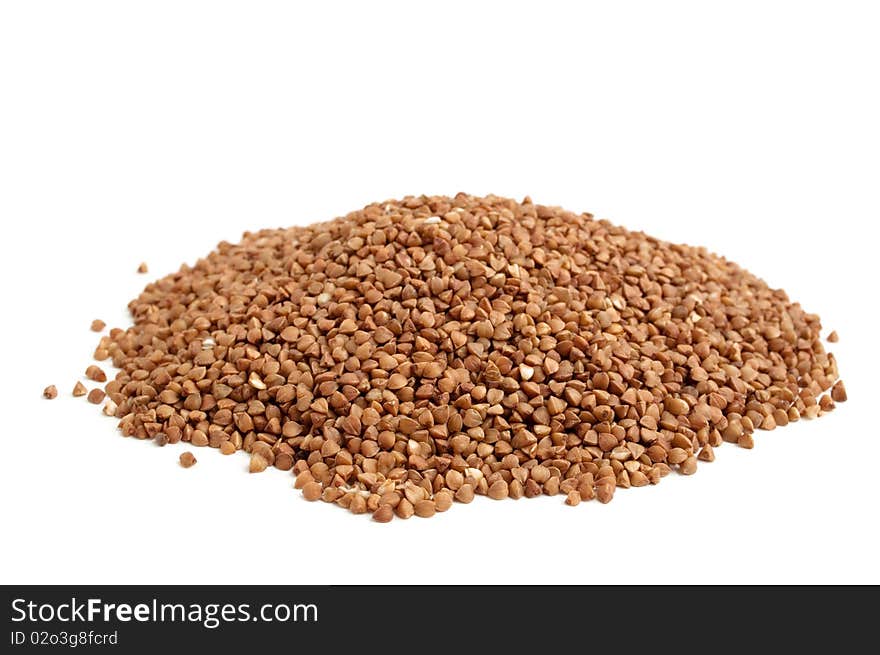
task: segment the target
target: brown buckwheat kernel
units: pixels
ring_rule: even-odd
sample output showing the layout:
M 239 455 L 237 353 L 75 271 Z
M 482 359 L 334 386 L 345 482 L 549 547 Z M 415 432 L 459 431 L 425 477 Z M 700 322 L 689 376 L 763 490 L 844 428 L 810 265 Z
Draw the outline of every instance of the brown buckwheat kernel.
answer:
M 98 382 L 107 382 L 107 377 L 105 373 L 101 368 L 96 365 L 90 365 L 85 372 L 86 377 L 91 380 Z
M 319 482 L 312 481 L 305 484 L 302 490 L 304 498 L 308 501 L 315 501 L 322 497 L 322 488 Z
M 387 504 L 379 506 L 373 513 L 372 518 L 379 523 L 385 523 L 389 522 L 393 519 L 394 511 L 392 506 Z
M 261 455 L 256 453 L 251 456 L 249 467 L 249 473 L 256 473 L 264 471 L 268 466 L 268 461 Z

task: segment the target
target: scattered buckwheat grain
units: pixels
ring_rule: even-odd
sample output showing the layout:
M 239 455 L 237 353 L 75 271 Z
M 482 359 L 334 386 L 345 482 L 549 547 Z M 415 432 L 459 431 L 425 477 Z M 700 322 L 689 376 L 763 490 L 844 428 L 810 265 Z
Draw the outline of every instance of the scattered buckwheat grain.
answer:
M 125 436 L 247 452 L 254 473 L 270 467 L 291 471 L 306 500 L 323 500 L 387 523 L 393 518 L 427 517 L 480 495 L 497 499 L 561 495 L 570 506 L 593 499 L 607 504 L 619 488 L 651 486 L 673 471 L 690 476 L 724 441 L 752 449 L 755 432 L 818 416 L 846 398 L 835 358 L 823 348 L 819 318 L 737 265 L 702 248 L 672 244 L 581 214 L 523 201 L 460 194 L 454 197 L 412 197 L 375 204 L 327 223 L 246 233 L 239 244 L 224 242 L 198 262 L 150 284 L 129 305 L 135 324 L 102 337 L 95 354 L 121 370 L 105 387 Z M 103 392 L 93 389 L 88 399 L 101 403 Z
M 73 389 L 72 394 L 75 397 L 80 397 L 85 395 L 89 392 L 87 389 L 81 382 L 77 381 Z
M 98 382 L 107 382 L 107 377 L 105 373 L 101 368 L 96 365 L 90 365 L 85 372 L 86 377 L 91 380 Z
M 94 319 L 91 324 L 91 330 L 95 332 L 100 332 L 104 330 L 106 326 L 105 322 L 99 319 Z
M 97 388 L 91 390 L 88 394 L 87 399 L 90 403 L 95 404 L 100 404 L 104 399 L 106 395 L 104 390 Z
M 196 464 L 197 460 L 195 456 L 189 451 L 185 451 L 179 455 L 179 461 L 180 465 L 184 468 L 189 468 Z
M 44 398 L 49 399 L 55 399 L 58 394 L 57 389 L 55 385 L 49 385 L 43 390 L 43 394 Z

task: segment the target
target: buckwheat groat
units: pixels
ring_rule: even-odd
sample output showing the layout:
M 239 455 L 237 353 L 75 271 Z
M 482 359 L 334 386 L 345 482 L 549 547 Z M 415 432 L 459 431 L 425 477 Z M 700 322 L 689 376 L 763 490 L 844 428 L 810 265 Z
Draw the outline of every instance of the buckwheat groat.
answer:
M 129 305 L 135 325 L 103 337 L 96 352 L 122 370 L 105 386 L 125 436 L 249 452 L 251 473 L 273 467 L 291 472 L 306 499 L 331 502 L 386 523 L 394 518 L 430 517 L 477 495 L 503 500 L 558 494 L 571 507 L 592 499 L 607 503 L 618 489 L 654 485 L 672 471 L 690 476 L 715 457 L 715 449 L 726 441 L 752 449 L 756 432 L 829 411 L 847 396 L 838 378 L 836 361 L 822 346 L 819 318 L 737 265 L 702 248 L 672 244 L 580 214 L 523 201 L 460 194 L 454 197 L 412 197 L 374 204 L 333 221 L 307 226 L 246 233 L 239 244 L 223 243 L 203 259 L 153 283 Z

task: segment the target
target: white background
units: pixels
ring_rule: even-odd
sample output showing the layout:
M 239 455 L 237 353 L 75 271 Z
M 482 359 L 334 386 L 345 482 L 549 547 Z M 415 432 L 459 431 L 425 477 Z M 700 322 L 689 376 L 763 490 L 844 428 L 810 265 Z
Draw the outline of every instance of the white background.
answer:
M 0 5 L 0 223 L 2 227 L 2 454 L 0 458 L 0 583 L 553 583 L 880 582 L 877 461 L 877 236 L 880 129 L 878 11 L 875 3 L 815 2 L 415 3 L 195 3 L 175 2 L 6 2 Z M 247 474 L 247 457 L 195 448 L 199 463 L 187 471 L 176 464 L 183 447 L 160 447 L 119 437 L 112 420 L 69 392 L 88 364 L 98 336 L 88 331 L 93 317 L 126 326 L 126 305 L 147 282 L 207 253 L 222 239 L 237 240 L 244 230 L 329 219 L 374 201 L 411 194 L 460 192 L 501 194 L 588 212 L 669 240 L 709 246 L 787 291 L 842 338 L 834 347 L 851 399 L 826 418 L 757 435 L 753 452 L 726 445 L 693 478 L 669 477 L 660 486 L 619 492 L 613 503 L 564 507 L 561 497 L 499 502 L 481 499 L 436 517 L 382 525 L 324 504 L 308 504 L 291 487 L 290 473 Z M 59 386 L 60 398 L 45 402 L 40 392 L 50 382 Z M 150 264 L 149 278 L 133 272 L 142 260 Z

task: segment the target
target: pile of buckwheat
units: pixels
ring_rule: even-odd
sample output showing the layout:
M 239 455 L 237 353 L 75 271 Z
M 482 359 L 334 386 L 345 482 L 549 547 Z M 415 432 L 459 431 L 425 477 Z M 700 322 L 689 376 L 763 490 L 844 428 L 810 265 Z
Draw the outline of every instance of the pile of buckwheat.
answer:
M 754 431 L 818 416 L 846 398 L 834 357 L 820 343 L 820 319 L 738 266 L 701 248 L 672 244 L 561 209 L 492 196 L 481 198 L 460 194 L 454 197 L 412 197 L 373 205 L 324 224 L 247 233 L 239 244 L 222 243 L 207 257 L 151 284 L 129 305 L 135 325 L 104 335 L 94 356 L 121 369 L 106 385 L 109 406 L 125 436 L 249 453 L 252 473 L 271 467 L 292 471 L 305 498 L 336 503 L 356 513 L 370 512 L 377 521 L 432 515 L 481 494 L 496 499 L 562 494 L 570 506 L 594 498 L 608 503 L 617 488 L 655 484 L 673 470 L 689 476 L 725 441 L 752 448 Z

